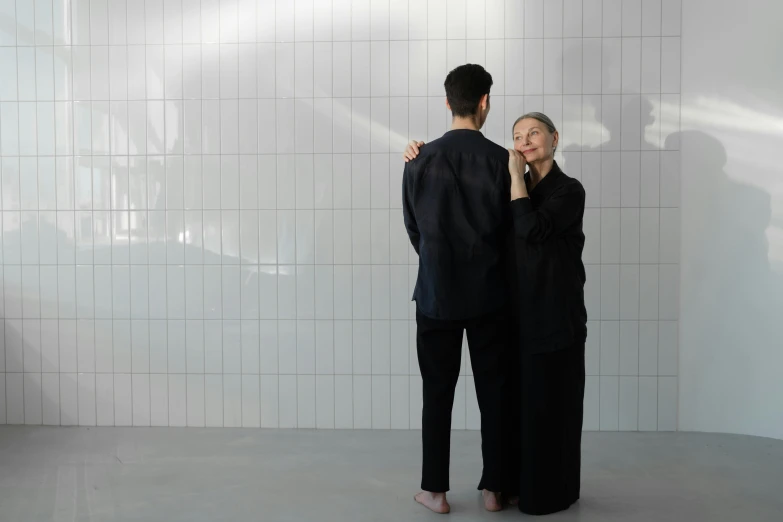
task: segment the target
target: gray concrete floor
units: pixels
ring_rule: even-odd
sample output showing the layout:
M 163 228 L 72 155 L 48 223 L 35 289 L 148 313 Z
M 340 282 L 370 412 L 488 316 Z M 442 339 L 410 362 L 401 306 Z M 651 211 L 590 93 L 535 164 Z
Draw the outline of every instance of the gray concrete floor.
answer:
M 294 521 L 414 521 L 445 520 L 441 515 L 430 514 L 411 500 L 418 484 L 420 432 L 285 431 L 206 429 L 0 427 L 0 520 L 9 522 L 80 521 Z M 673 433 L 586 433 L 584 437 L 582 500 L 566 512 L 546 517 L 546 521 L 754 522 L 783 521 L 783 441 L 739 436 Z M 514 520 L 528 518 L 514 509 L 495 514 L 483 512 L 475 486 L 480 472 L 479 434 L 460 431 L 453 436 L 452 465 L 451 520 Z

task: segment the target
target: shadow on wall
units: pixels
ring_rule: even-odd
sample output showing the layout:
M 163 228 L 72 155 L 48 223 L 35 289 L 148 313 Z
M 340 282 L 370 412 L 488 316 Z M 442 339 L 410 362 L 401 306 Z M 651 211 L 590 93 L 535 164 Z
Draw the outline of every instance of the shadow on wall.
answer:
M 586 153 L 594 153 L 611 152 L 619 154 L 623 152 L 622 115 L 631 112 L 640 112 L 639 136 L 633 136 L 634 144 L 627 152 L 647 153 L 663 151 L 659 146 L 660 134 L 660 114 L 656 114 L 656 107 L 644 96 L 627 98 L 617 111 L 611 111 L 608 107 L 604 107 L 602 96 L 591 96 L 586 98 L 597 119 L 589 122 L 584 117 L 580 125 L 585 142 L 595 143 L 592 145 L 581 142 L 565 145 L 563 168 L 567 174 L 578 177 L 577 173 L 581 173 L 581 179 L 587 191 L 603 192 L 599 177 L 586 181 L 583 167 Z M 666 140 L 672 145 L 671 150 L 679 150 L 679 142 Z M 617 182 L 622 183 L 623 172 L 621 167 Z M 595 194 L 593 201 L 597 202 L 601 201 L 601 194 Z M 638 172 L 640 179 L 636 182 L 641 183 L 642 172 Z M 640 202 L 640 206 L 648 206 Z M 676 135 L 671 139 L 676 141 Z
M 682 324 L 701 324 L 707 328 L 688 328 L 681 341 L 684 346 L 703 346 L 705 351 L 717 353 L 716 358 L 705 360 L 688 360 L 691 351 L 681 351 L 681 363 L 697 373 L 699 382 L 707 382 L 716 375 L 737 375 L 737 379 L 727 379 L 710 387 L 710 394 L 717 392 L 720 396 L 700 397 L 694 407 L 712 409 L 703 418 L 721 419 L 718 428 L 734 425 L 757 428 L 751 432 L 773 434 L 782 424 L 781 419 L 769 414 L 769 408 L 747 402 L 762 399 L 770 389 L 778 388 L 783 368 L 783 342 L 780 334 L 783 306 L 783 277 L 772 270 L 766 233 L 771 221 L 772 201 L 770 194 L 759 187 L 739 182 L 727 175 L 727 151 L 718 139 L 699 131 L 678 132 L 683 148 L 697 154 L 705 171 L 688 180 L 688 172 L 682 172 L 684 192 L 687 196 L 687 219 L 683 219 L 683 240 L 692 242 L 683 246 L 683 302 L 692 304 L 683 308 Z

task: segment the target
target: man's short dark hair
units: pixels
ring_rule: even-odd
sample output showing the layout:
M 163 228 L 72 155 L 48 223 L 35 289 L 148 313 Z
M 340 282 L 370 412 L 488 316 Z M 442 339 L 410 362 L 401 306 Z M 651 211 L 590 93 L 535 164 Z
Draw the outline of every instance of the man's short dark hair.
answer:
M 491 76 L 482 66 L 474 64 L 465 64 L 452 70 L 447 76 L 444 84 L 447 98 L 454 117 L 467 117 L 475 114 L 482 97 L 490 92 L 493 81 Z

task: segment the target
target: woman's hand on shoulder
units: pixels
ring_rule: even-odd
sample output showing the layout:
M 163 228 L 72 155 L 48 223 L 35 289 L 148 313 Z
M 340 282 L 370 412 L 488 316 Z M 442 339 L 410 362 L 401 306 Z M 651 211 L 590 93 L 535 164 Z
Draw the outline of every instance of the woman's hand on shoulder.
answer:
M 420 151 L 420 147 L 422 147 L 425 143 L 422 141 L 411 140 L 406 147 L 405 151 L 403 153 L 403 157 L 405 162 L 411 161 L 417 157 Z

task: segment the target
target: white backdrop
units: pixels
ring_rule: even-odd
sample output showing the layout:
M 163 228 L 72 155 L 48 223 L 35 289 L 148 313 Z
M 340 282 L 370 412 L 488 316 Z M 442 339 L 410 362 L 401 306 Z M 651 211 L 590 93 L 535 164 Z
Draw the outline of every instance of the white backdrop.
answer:
M 773 0 L 754 0 L 745 3 L 739 13 L 731 2 L 694 0 L 684 4 L 684 23 L 690 29 L 683 43 L 683 250 L 680 427 L 685 430 L 742 433 L 783 439 L 783 339 L 779 328 L 783 314 L 783 176 L 778 156 L 783 144 L 783 69 L 774 65 L 783 48 L 783 40 L 775 21 L 783 17 L 783 5 Z
M 679 281 L 679 214 L 680 0 L 671 0 L 87 0 L 0 0 L 0 151 L 2 166 L 0 421 L 15 424 L 387 428 L 419 428 L 421 387 L 415 355 L 415 325 L 410 297 L 417 261 L 404 233 L 400 205 L 401 153 L 409 136 L 430 141 L 449 128 L 442 84 L 448 70 L 467 61 L 485 65 L 495 78 L 486 136 L 508 146 L 511 122 L 524 111 L 543 110 L 561 129 L 564 170 L 583 181 L 588 196 L 585 220 L 589 328 L 585 430 L 669 430 L 677 428 Z M 467 359 L 454 406 L 454 427 L 476 429 L 479 418 Z

